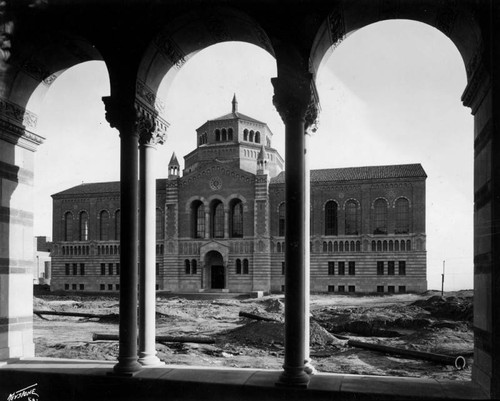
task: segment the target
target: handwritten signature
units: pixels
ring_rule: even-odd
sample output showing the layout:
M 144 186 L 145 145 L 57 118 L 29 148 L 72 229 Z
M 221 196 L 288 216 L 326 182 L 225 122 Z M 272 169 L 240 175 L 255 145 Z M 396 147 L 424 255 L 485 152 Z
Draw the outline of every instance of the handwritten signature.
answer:
M 29 401 L 34 401 L 38 400 L 39 395 L 36 393 L 37 387 L 36 389 L 37 383 L 36 383 L 29 386 L 10 394 L 7 398 L 7 401 L 19 400 L 25 398 Z

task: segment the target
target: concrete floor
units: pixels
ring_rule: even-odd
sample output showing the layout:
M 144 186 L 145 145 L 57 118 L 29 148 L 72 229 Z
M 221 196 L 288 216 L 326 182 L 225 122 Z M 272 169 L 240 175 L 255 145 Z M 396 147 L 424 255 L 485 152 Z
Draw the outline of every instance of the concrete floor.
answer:
M 92 400 L 228 400 L 234 401 L 251 400 L 374 400 L 474 399 L 487 399 L 480 389 L 469 382 L 443 381 L 424 379 L 393 377 L 332 374 L 319 374 L 312 376 L 308 388 L 288 388 L 275 385 L 281 371 L 248 369 L 175 366 L 166 365 L 158 368 L 145 368 L 131 377 L 115 376 L 112 369 L 116 362 L 37 358 L 31 358 L 0 363 L 0 400 L 12 399 L 49 401 Z M 39 396 L 32 394 L 16 398 L 22 394 L 21 390 L 27 392 L 31 390 Z

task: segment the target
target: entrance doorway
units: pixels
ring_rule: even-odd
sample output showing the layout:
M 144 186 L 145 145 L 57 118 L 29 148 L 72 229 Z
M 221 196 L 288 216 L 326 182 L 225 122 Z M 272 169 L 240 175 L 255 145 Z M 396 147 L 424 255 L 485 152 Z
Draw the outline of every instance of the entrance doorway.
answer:
M 226 271 L 222 254 L 219 251 L 214 250 L 208 251 L 205 256 L 205 265 L 204 272 L 207 285 L 211 289 L 218 289 L 218 290 L 226 288 L 226 276 L 225 278 Z
M 223 289 L 225 284 L 224 266 L 220 265 L 212 265 L 211 270 L 211 288 L 214 289 Z

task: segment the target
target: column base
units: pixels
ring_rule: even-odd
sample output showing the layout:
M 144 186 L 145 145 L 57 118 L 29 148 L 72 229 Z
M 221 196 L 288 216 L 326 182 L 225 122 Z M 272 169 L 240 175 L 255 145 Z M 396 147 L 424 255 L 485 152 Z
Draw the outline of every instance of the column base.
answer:
M 143 367 L 157 367 L 162 365 L 166 364 L 160 360 L 157 356 L 153 355 L 144 355 L 140 354 L 138 361 L 142 366 Z
M 297 369 L 290 369 L 290 371 L 285 370 L 280 376 L 278 382 L 275 383 L 276 386 L 285 387 L 292 387 L 307 388 L 310 378 L 305 372 L 303 368 Z
M 142 369 L 142 364 L 138 363 L 137 358 L 132 358 L 128 357 L 122 358 L 118 357 L 119 362 L 113 367 L 113 372 L 110 374 L 128 376 L 132 376 L 138 372 Z

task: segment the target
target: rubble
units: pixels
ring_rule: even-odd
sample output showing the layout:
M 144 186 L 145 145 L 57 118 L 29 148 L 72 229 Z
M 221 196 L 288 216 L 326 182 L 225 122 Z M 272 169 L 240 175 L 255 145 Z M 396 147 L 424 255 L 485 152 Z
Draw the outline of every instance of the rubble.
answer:
M 473 333 L 468 311 L 472 311 L 472 293 L 448 293 L 443 299 L 435 293 L 397 295 L 393 296 L 347 296 L 315 293 L 311 298 L 310 351 L 313 366 L 320 372 L 329 372 L 406 376 L 441 379 L 470 380 L 473 344 Z M 157 336 L 210 338 L 214 344 L 176 343 L 156 343 L 158 358 L 170 364 L 282 369 L 284 355 L 284 300 L 282 295 L 270 295 L 260 298 L 234 299 L 185 299 L 181 297 L 163 296 L 158 294 L 156 306 Z M 118 332 L 118 305 L 116 297 L 74 296 L 50 295 L 34 298 L 34 309 L 70 313 L 107 314 L 117 318 L 105 320 L 46 315 L 47 320 L 34 316 L 34 336 L 36 356 L 110 360 L 117 360 L 118 342 L 92 341 L 92 333 L 112 334 Z M 432 353 L 451 355 L 464 355 L 468 367 L 460 371 L 431 362 L 381 354 L 373 351 L 346 346 L 349 339 Z M 241 311 L 271 319 L 271 321 L 259 321 L 238 315 Z

